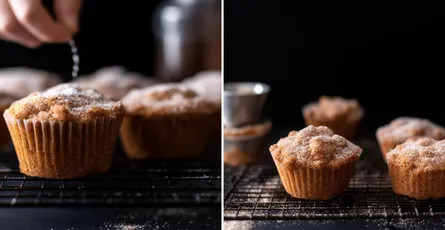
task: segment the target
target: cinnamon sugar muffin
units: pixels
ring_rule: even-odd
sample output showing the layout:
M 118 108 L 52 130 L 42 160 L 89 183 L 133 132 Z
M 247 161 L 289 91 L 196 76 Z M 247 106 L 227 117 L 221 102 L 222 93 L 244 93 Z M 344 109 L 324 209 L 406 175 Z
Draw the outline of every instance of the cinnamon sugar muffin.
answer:
M 212 103 L 201 97 L 194 91 L 189 88 L 179 84 L 161 84 L 143 89 L 137 89 L 132 91 L 126 96 L 122 100 L 126 113 L 121 129 L 121 138 L 123 145 L 128 157 L 137 159 L 146 158 L 188 158 L 198 156 L 202 151 L 204 147 L 210 131 L 211 116 L 217 108 Z
M 25 97 L 34 92 L 41 91 L 45 90 L 62 82 L 60 78 L 54 74 L 39 70 L 32 69 L 20 67 L 21 68 L 12 68 L 4 69 L 0 71 L 0 92 L 7 93 L 16 97 L 21 98 Z
M 108 99 L 117 101 L 122 99 L 130 90 L 135 89 L 148 87 L 159 83 L 159 81 L 153 78 L 144 77 L 140 74 L 128 72 L 122 67 L 108 67 L 99 70 L 91 76 L 83 77 L 78 78 L 72 81 L 84 87 L 90 87 L 95 89 L 104 95 Z
M 201 96 L 204 97 L 211 102 L 218 108 L 212 116 L 213 123 L 212 126 L 211 137 L 214 139 L 221 140 L 221 94 L 222 80 L 220 71 L 204 71 L 198 73 L 190 78 L 183 81 L 184 84 L 189 87 L 196 92 Z
M 16 96 L 3 92 L 0 91 L 0 114 L 4 114 L 2 113 L 9 107 L 12 102 L 18 99 Z M 4 119 L 0 119 L 0 149 L 4 148 L 9 142 L 10 140 L 10 136 L 5 122 Z
M 415 198 L 420 200 L 429 199 L 437 199 L 445 197 L 445 140 L 437 141 L 430 138 L 422 138 L 415 140 L 409 140 L 387 153 L 387 161 L 393 189 L 395 193 Z
M 357 162 L 362 152 L 362 149 L 340 136 L 335 134 L 330 128 L 323 126 L 315 127 L 311 125 L 299 131 L 291 131 L 288 136 L 281 139 L 275 144 L 270 147 L 271 152 L 276 166 L 285 189 L 293 197 L 304 199 L 311 199 L 324 200 L 329 199 L 344 192 L 347 188 Z
M 26 97 L 13 103 L 4 113 L 4 117 L 11 135 L 18 158 L 21 172 L 28 175 L 47 178 L 62 179 L 80 177 L 92 173 L 99 173 L 107 171 L 110 167 L 112 154 L 124 111 L 121 103 L 104 99 L 103 95 L 92 89 L 82 88 L 74 84 L 61 84 L 45 91 L 33 93 Z
M 333 97 L 321 96 L 317 102 L 311 103 L 303 107 L 303 114 L 306 125 L 322 126 L 326 126 L 332 129 L 335 133 L 348 139 L 352 139 L 354 138 L 360 122 L 364 114 L 364 110 L 355 99 L 346 99 L 339 97 Z
M 224 127 L 224 163 L 235 166 L 254 163 L 260 160 L 263 156 L 266 151 L 266 146 L 265 144 L 267 135 L 271 129 L 272 125 L 270 121 L 265 121 L 260 123 L 251 125 L 247 125 L 239 128 L 235 127 Z
M 444 128 L 425 119 L 410 117 L 400 117 L 392 121 L 389 124 L 379 128 L 376 132 L 376 136 L 380 146 L 384 159 L 387 152 L 399 145 L 410 139 L 418 139 L 422 137 L 427 137 L 438 140 L 445 139 L 445 130 Z

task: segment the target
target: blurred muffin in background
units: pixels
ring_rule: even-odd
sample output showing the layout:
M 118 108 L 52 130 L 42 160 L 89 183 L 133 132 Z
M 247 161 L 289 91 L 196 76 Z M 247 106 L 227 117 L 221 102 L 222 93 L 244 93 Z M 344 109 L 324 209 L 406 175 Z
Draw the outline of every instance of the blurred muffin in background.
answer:
M 3 114 L 4 112 L 14 101 L 19 99 L 19 98 L 6 92 L 2 92 L 0 89 L 0 114 Z M 10 136 L 4 119 L 2 117 L 0 120 L 0 149 L 4 148 L 9 142 L 10 140 Z
M 21 98 L 25 97 L 34 92 L 43 91 L 62 82 L 62 79 L 55 74 L 51 73 L 41 70 L 32 69 L 24 67 L 17 67 L 15 68 L 9 68 L 0 70 L 0 92 L 15 96 L 16 97 Z
M 202 71 L 191 77 L 184 80 L 183 84 L 189 87 L 200 95 L 200 96 L 205 98 L 214 104 L 218 108 L 212 116 L 212 130 L 210 134 L 210 138 L 213 139 L 220 140 L 221 136 L 221 94 L 222 80 L 220 71 Z
M 95 89 L 104 95 L 107 99 L 116 100 L 121 100 L 130 90 L 134 89 L 143 88 L 157 84 L 159 81 L 154 78 L 145 77 L 140 74 L 132 72 L 128 72 L 124 67 L 116 66 L 102 68 L 88 76 L 82 76 L 72 81 L 84 87 L 90 87 Z
M 125 116 L 121 128 L 121 138 L 124 149 L 128 157 L 137 159 L 150 158 L 174 159 L 183 158 L 195 158 L 201 154 L 208 139 L 213 115 L 216 109 L 215 105 L 204 98 L 199 96 L 196 92 L 182 84 L 162 84 L 142 89 L 137 89 L 133 90 L 121 100 L 125 109 Z
M 356 99 L 347 99 L 339 97 L 335 97 L 321 96 L 318 101 L 309 104 L 303 107 L 303 114 L 306 125 L 321 126 L 326 126 L 333 130 L 337 134 L 349 140 L 354 138 L 358 129 L 359 124 L 364 114 L 364 109 L 360 105 Z

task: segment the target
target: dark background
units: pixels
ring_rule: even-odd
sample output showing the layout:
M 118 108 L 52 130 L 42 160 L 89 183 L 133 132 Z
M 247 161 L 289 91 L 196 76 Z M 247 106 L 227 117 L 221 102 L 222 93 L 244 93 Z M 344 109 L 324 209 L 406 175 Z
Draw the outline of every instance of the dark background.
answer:
M 225 1 L 225 81 L 260 81 L 271 85 L 272 90 L 266 106 L 266 116 L 271 117 L 276 125 L 298 130 L 304 126 L 300 108 L 306 103 L 316 100 L 321 94 L 357 98 L 366 110 L 362 132 L 374 136 L 375 129 L 395 118 L 404 115 L 425 117 L 445 126 L 445 114 L 442 94 L 444 86 L 439 79 L 444 76 L 443 61 L 444 42 L 443 29 L 443 21 L 438 6 L 425 2 L 374 1 L 370 0 L 344 1 L 286 1 L 246 0 L 244 1 Z

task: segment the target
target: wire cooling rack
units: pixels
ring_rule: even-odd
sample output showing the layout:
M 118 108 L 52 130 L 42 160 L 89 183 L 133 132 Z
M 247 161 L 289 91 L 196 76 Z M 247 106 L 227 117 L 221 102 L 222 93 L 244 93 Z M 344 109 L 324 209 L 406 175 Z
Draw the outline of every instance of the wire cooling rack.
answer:
M 289 219 L 367 218 L 388 218 L 395 217 L 399 218 L 418 217 L 445 217 L 445 199 L 437 200 L 419 201 L 403 196 L 395 195 L 392 190 L 386 166 L 378 149 L 377 143 L 372 140 L 363 140 L 358 143 L 365 151 L 357 167 L 356 172 L 350 183 L 348 190 L 340 196 L 326 201 L 303 200 L 294 198 L 287 194 L 282 185 L 274 164 L 237 167 L 225 167 L 224 216 L 226 220 L 247 220 L 254 219 L 258 220 Z
M 155 205 L 159 207 L 186 207 L 195 206 L 216 207 L 220 205 L 221 199 L 221 179 L 219 166 L 205 164 L 198 160 L 193 161 L 130 161 L 120 152 L 116 153 L 115 161 L 110 171 L 104 174 L 90 176 L 85 178 L 69 180 L 53 180 L 29 177 L 21 174 L 17 168 L 17 160 L 13 151 L 0 153 L 0 206 L 13 206 L 75 205 L 83 206 L 88 205 L 100 206 L 105 205 L 122 205 L 140 206 Z

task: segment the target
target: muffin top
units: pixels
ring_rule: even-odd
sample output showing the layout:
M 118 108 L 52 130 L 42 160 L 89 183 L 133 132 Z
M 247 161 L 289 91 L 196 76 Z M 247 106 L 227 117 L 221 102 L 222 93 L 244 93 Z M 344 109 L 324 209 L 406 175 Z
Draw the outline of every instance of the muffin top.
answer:
M 0 71 L 0 92 L 7 93 L 16 97 L 22 98 L 34 92 L 46 90 L 48 88 L 56 85 L 61 83 L 62 81 L 60 78 L 53 74 L 40 70 L 31 69 L 27 68 L 8 68 Z
M 386 156 L 388 164 L 396 165 L 396 166 L 422 171 L 426 171 L 445 170 L 445 140 L 438 141 L 430 138 L 420 138 L 416 140 L 409 140 L 399 145 L 395 148 L 389 152 L 388 152 Z
M 343 119 L 347 121 L 354 121 L 358 120 L 363 117 L 364 110 L 360 106 L 357 100 L 353 99 L 346 99 L 339 97 L 335 97 L 321 96 L 318 101 L 318 103 L 311 103 L 307 105 L 303 108 L 303 112 L 305 116 L 313 117 L 314 119 L 321 120 L 326 120 L 330 121 L 332 120 Z
M 123 115 L 124 110 L 121 102 L 117 102 L 105 99 L 100 93 L 93 89 L 80 87 L 79 85 L 73 84 L 62 84 L 49 89 L 46 91 L 33 93 L 22 99 L 13 103 L 5 113 L 9 114 L 16 119 L 35 119 L 45 121 L 68 121 L 85 122 L 100 118 L 106 117 L 111 118 Z
M 142 75 L 135 73 L 126 72 L 126 70 L 120 67 L 110 67 L 99 70 L 91 76 L 83 77 L 78 78 L 73 81 L 81 86 L 86 87 L 90 87 L 95 89 L 101 93 L 108 99 L 117 100 L 121 100 L 130 90 L 140 88 L 144 88 L 158 83 L 157 79 L 144 77 Z
M 146 88 L 133 90 L 122 99 L 122 102 L 128 114 L 148 116 L 157 116 L 177 114 L 197 114 L 214 112 L 218 108 L 212 103 L 200 96 L 193 90 L 181 84 L 168 83 L 166 84 L 160 84 Z
M 390 124 L 380 127 L 377 131 L 377 137 L 380 139 L 385 139 L 399 143 L 402 143 L 409 139 L 417 139 L 423 137 L 427 137 L 438 140 L 445 139 L 445 129 L 442 127 L 428 120 L 419 118 L 409 117 L 400 117 L 390 122 Z
M 275 159 L 283 164 L 290 167 L 300 166 L 314 168 L 321 168 L 328 167 L 337 168 L 349 162 L 358 160 L 362 152 L 362 149 L 340 136 L 335 134 L 331 129 L 325 126 L 309 126 L 299 131 L 291 131 L 288 136 L 280 139 L 277 144 L 275 144 L 270 147 L 270 151 Z
M 190 78 L 184 80 L 183 83 L 192 89 L 196 92 L 201 96 L 213 102 L 217 103 L 221 103 L 221 86 L 222 82 L 221 77 L 221 71 L 204 71 L 198 73 Z

